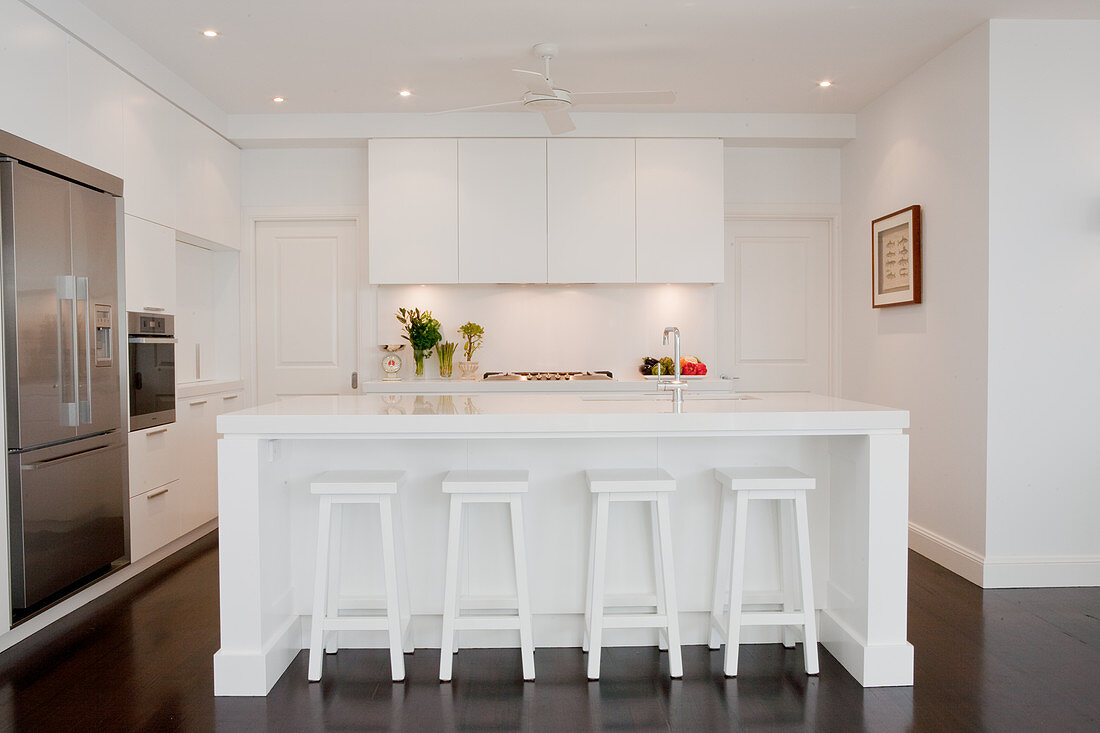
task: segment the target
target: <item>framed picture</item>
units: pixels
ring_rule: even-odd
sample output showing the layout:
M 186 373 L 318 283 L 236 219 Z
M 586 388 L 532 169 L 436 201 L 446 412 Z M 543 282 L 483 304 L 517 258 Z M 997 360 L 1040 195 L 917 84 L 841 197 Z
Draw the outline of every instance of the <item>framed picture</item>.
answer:
M 921 303 L 921 213 L 919 205 L 914 205 L 872 221 L 872 248 L 873 308 L 899 305 Z

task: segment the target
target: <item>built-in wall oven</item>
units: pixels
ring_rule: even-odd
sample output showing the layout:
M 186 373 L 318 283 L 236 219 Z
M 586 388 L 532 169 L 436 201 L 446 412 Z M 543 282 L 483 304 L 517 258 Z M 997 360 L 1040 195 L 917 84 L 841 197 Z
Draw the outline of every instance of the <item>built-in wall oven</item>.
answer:
M 128 316 L 129 336 L 129 357 L 130 431 L 139 430 L 175 421 L 175 357 L 174 319 L 172 315 L 129 312 Z

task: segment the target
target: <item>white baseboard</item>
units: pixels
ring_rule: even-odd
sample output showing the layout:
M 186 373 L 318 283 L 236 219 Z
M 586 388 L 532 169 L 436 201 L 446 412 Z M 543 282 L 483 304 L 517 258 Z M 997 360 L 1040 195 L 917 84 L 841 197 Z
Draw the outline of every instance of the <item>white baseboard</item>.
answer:
M 953 572 L 978 586 L 983 586 L 983 571 L 985 558 L 981 555 L 910 521 L 908 543 L 909 548 Z
M 1005 588 L 1083 587 L 1100 586 L 1100 556 L 984 556 L 949 540 L 925 528 L 909 522 L 909 548 L 980 587 L 988 589 Z
M 1053 556 L 1025 557 L 1002 556 L 985 558 L 983 588 L 1091 587 L 1100 585 L 1100 556 L 1073 556 L 1063 557 Z

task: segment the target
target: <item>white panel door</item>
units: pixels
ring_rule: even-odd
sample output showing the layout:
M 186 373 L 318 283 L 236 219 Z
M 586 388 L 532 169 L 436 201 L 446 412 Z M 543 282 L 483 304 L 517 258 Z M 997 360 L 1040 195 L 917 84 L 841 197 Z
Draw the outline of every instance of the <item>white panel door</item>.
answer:
M 458 283 L 458 194 L 457 139 L 375 139 L 368 143 L 368 223 L 369 276 L 372 283 L 393 284 Z
M 458 203 L 459 281 L 463 283 L 545 283 L 547 278 L 546 185 L 546 141 L 535 139 L 465 139 L 458 141 Z
M 727 345 L 724 372 L 737 377 L 737 389 L 761 391 L 802 391 L 825 394 L 829 392 L 831 359 L 830 228 L 828 221 L 802 220 L 740 220 L 727 222 L 726 282 L 721 303 L 726 312 L 724 341 Z
M 635 281 L 635 140 L 628 139 L 549 139 L 547 145 L 548 282 L 557 283 L 610 283 Z
M 649 283 L 696 283 L 719 282 L 723 280 L 724 177 L 723 146 L 721 140 L 638 139 L 636 143 L 637 189 L 637 281 Z
M 352 375 L 356 370 L 356 346 L 357 224 L 352 221 L 293 221 L 289 222 L 261 222 L 256 225 L 256 291 L 258 404 L 288 396 L 307 394 L 352 394 Z
M 127 214 L 124 218 L 125 256 L 126 311 L 166 312 L 172 314 L 176 312 L 176 249 L 175 230 Z

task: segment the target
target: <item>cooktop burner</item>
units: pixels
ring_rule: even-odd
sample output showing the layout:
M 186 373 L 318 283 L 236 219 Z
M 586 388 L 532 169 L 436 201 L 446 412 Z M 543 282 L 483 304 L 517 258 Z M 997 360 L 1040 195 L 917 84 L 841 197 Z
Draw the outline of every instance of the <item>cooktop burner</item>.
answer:
M 483 376 L 483 380 L 506 381 L 560 381 L 613 380 L 612 371 L 600 370 L 598 371 L 555 371 L 533 372 L 486 372 Z

